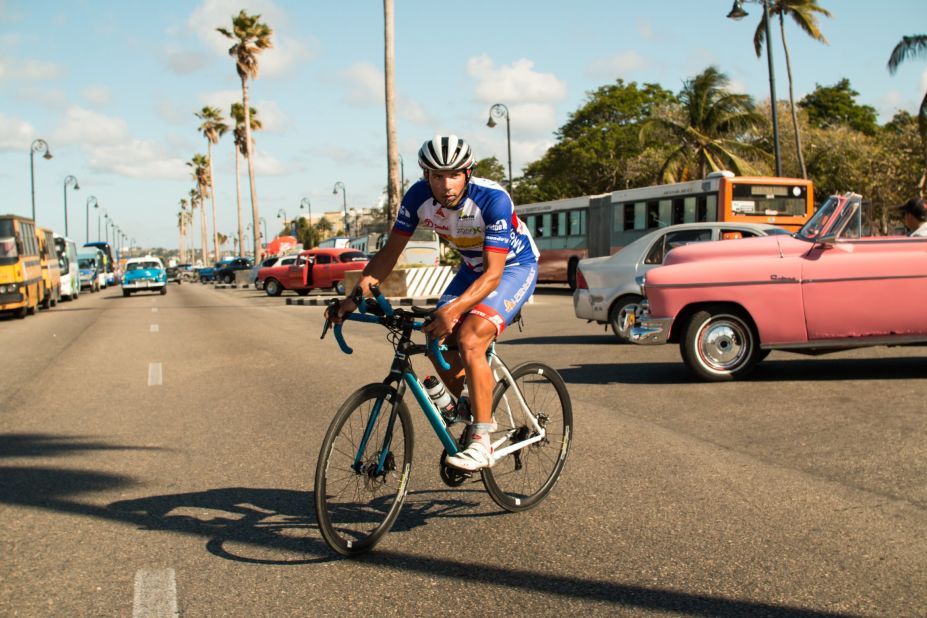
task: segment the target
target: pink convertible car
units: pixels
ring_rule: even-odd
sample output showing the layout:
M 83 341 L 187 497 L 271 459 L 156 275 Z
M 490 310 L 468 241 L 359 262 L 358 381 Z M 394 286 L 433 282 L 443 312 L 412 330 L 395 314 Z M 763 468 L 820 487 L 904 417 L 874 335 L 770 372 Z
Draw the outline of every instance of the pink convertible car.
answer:
M 679 343 L 682 359 L 691 371 L 706 381 L 734 380 L 748 374 L 772 349 L 817 354 L 865 346 L 927 343 L 927 238 L 871 237 L 859 194 L 832 196 L 796 235 L 753 238 L 731 243 L 705 243 L 673 249 L 662 266 L 649 271 L 640 283 L 645 300 L 634 320 L 629 339 L 638 344 Z

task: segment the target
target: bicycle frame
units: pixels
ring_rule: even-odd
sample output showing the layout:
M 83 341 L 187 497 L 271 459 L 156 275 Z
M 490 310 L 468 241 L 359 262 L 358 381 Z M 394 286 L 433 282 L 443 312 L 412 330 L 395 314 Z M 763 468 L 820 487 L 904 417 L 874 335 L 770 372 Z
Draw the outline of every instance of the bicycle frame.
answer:
M 411 364 L 410 356 L 427 353 L 427 347 L 415 344 L 404 334 L 397 346 L 390 373 L 383 382 L 396 390 L 397 395 L 390 409 L 390 417 L 377 465 L 376 474 L 382 474 L 391 443 L 396 414 L 396 406 L 403 400 L 406 390 L 410 390 L 448 454 L 453 455 L 459 452 L 459 446 L 448 430 L 447 424 L 429 396 Z M 530 409 L 509 370 L 495 352 L 495 344 L 493 341 L 488 352 L 488 359 L 497 383 L 501 375 L 512 387 L 516 395 L 516 404 L 521 406 L 533 429 L 533 437 L 499 449 L 515 432 L 512 405 L 505 393 L 502 398 L 512 429 L 492 443 L 494 457 L 498 459 L 545 438 L 546 432 Z M 355 458 L 354 470 L 360 472 L 361 458 L 366 449 L 367 442 L 382 410 L 382 401 L 377 401 L 369 419 Z

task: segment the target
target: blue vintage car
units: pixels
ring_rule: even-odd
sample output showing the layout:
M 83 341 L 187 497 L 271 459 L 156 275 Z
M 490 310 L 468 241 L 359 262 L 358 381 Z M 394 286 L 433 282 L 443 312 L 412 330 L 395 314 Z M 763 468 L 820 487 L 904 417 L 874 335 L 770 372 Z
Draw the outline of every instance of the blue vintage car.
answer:
M 127 259 L 122 279 L 123 296 L 130 296 L 133 291 L 156 291 L 163 295 L 167 293 L 167 275 L 163 264 L 159 258 L 151 256 Z

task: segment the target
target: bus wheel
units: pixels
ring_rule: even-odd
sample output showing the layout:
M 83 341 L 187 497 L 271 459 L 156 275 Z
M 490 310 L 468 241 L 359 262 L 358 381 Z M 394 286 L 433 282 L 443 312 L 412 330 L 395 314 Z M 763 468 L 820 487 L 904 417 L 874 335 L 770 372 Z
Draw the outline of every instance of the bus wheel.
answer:
M 26 317 L 27 313 L 27 308 L 28 307 L 24 306 L 15 310 L 14 310 L 13 314 L 16 319 L 22 319 Z
M 575 291 L 577 284 L 577 280 L 578 258 L 574 257 L 571 257 L 568 263 L 567 274 L 567 281 L 570 291 Z

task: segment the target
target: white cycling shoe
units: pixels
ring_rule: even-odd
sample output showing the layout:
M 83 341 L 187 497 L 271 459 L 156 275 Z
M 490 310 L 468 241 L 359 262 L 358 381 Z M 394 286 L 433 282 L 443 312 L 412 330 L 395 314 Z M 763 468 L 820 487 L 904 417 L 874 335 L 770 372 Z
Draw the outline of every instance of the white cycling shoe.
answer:
M 477 440 L 472 440 L 465 450 L 456 453 L 458 454 L 446 457 L 446 464 L 453 467 L 472 472 L 493 466 L 495 461 L 490 447 L 483 443 Z

